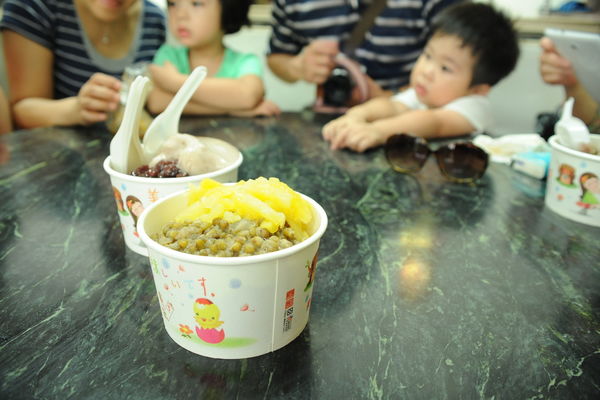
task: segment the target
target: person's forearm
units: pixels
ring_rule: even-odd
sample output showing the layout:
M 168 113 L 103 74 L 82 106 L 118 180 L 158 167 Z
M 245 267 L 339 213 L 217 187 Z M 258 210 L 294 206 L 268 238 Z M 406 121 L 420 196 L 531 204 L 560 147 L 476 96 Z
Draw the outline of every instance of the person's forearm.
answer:
M 11 113 L 8 102 L 0 88 L 0 135 L 10 132 L 13 130 Z
M 598 104 L 581 84 L 579 83 L 569 87 L 565 87 L 565 93 L 567 98 L 572 97 L 576 100 L 573 107 L 573 115 L 578 118 L 579 118 L 585 123 L 589 125 L 596 115 L 598 108 Z
M 24 129 L 46 126 L 69 126 L 76 125 L 81 123 L 76 96 L 63 99 L 55 100 L 40 98 L 26 98 L 16 103 L 13 107 L 14 124 L 17 126 Z
M 442 121 L 437 117 L 435 113 L 430 110 L 414 110 L 394 117 L 381 119 L 372 123 L 375 128 L 382 134 L 383 138 L 387 138 L 394 134 L 405 133 L 427 138 L 432 138 L 450 136 L 457 133 L 444 131 Z
M 188 104 L 194 104 L 195 107 L 185 107 L 184 113 L 193 114 L 211 114 L 220 110 L 219 114 L 226 113 L 230 111 L 241 111 L 253 109 L 262 101 L 264 94 L 263 86 L 259 77 L 248 77 L 239 79 L 219 78 L 205 78 L 199 87 L 192 96 Z M 148 99 L 148 107 L 150 111 L 155 114 L 162 112 L 168 105 L 185 80 L 186 79 L 182 79 L 178 86 L 172 84 L 168 85 L 156 85 Z
M 174 94 L 166 92 L 157 87 L 155 87 L 149 95 L 147 102 L 147 107 L 150 112 L 155 115 L 164 111 L 172 99 Z M 193 115 L 223 115 L 227 114 L 227 110 L 217 108 L 203 105 L 197 103 L 191 100 L 186 105 L 183 112 L 184 114 Z
M 198 90 L 193 95 L 191 100 L 195 103 L 204 106 L 233 111 L 247 110 L 252 109 L 258 105 L 263 98 L 264 94 L 264 89 L 259 77 L 254 79 L 250 78 L 244 82 L 244 78 L 239 79 L 217 78 L 206 78 L 202 83 Z
M 184 114 L 193 115 L 226 115 L 230 114 L 230 111 L 222 108 L 215 107 L 199 104 L 191 100 L 186 106 L 184 110 Z
M 267 56 L 267 62 L 270 69 L 276 76 L 285 81 L 290 83 L 294 83 L 302 78 L 301 69 L 297 56 L 286 54 L 271 54 Z
M 370 100 L 363 104 L 353 107 L 347 111 L 347 115 L 369 122 L 392 117 L 397 114 L 397 110 L 393 102 L 389 98 L 379 97 Z

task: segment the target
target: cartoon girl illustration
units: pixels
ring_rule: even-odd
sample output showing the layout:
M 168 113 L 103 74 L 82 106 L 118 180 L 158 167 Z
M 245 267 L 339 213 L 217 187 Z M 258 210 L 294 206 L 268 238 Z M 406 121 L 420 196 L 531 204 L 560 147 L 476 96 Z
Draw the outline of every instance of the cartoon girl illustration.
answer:
M 578 206 L 582 207 L 581 214 L 587 215 L 587 210 L 591 208 L 600 208 L 600 201 L 598 200 L 598 196 L 600 193 L 600 182 L 597 175 L 590 172 L 586 172 L 581 175 L 579 179 L 580 184 L 582 192 L 580 199 L 577 203 Z
M 133 220 L 134 230 L 134 236 L 139 237 L 137 230 L 137 220 L 144 210 L 142 202 L 135 196 L 129 195 L 126 199 L 126 204 L 130 214 Z
M 113 193 L 118 210 L 118 213 L 124 216 L 129 216 L 128 212 L 124 209 L 124 206 L 122 196 L 119 190 L 114 186 L 112 186 L 113 189 Z
M 224 340 L 225 334 L 223 329 L 218 330 L 217 328 L 225 322 L 219 320 L 220 316 L 220 309 L 210 300 L 206 298 L 199 298 L 195 300 L 193 307 L 195 316 L 193 317 L 200 326 L 201 327 L 196 326 L 195 329 L 197 336 L 202 340 L 208 343 L 218 343 Z
M 576 184 L 574 183 L 575 177 L 575 169 L 571 166 L 567 164 L 561 164 L 558 169 L 557 182 L 563 186 L 570 188 L 575 188 Z

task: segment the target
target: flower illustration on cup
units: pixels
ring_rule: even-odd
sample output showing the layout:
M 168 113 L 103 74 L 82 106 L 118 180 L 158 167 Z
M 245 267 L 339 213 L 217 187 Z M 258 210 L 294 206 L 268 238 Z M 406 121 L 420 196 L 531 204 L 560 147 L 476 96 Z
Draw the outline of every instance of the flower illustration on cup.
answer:
M 183 324 L 179 324 L 179 330 L 184 337 L 191 338 L 191 333 L 192 335 L 193 331 L 188 325 Z

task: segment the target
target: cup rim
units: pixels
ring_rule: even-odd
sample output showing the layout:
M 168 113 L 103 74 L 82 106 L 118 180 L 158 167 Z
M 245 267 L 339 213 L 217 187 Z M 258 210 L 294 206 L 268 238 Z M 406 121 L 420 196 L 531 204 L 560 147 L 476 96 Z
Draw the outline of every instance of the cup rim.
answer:
M 242 152 L 234 146 L 228 143 L 223 141 L 237 150 L 238 156 L 234 162 L 220 169 L 203 174 L 182 177 L 162 178 L 139 177 L 119 172 L 113 169 L 110 163 L 110 154 L 106 157 L 103 163 L 103 168 L 109 175 L 117 177 L 124 180 L 148 184 L 157 184 L 159 181 L 161 185 L 171 185 L 196 182 L 200 179 L 212 178 L 232 171 L 240 167 L 243 161 L 243 156 Z M 221 140 L 215 138 L 210 139 Z
M 238 257 L 221 257 L 194 255 L 174 250 L 161 245 L 149 237 L 145 230 L 145 222 L 149 214 L 160 204 L 167 201 L 172 198 L 182 195 L 188 192 L 189 188 L 171 194 L 153 203 L 142 212 L 138 221 L 138 232 L 143 243 L 149 248 L 167 257 L 188 263 L 208 265 L 233 266 L 259 263 L 273 260 L 283 258 L 296 253 L 318 241 L 323 235 L 328 224 L 328 218 L 323 208 L 313 199 L 299 192 L 303 199 L 309 202 L 321 220 L 316 231 L 303 241 L 288 248 L 258 255 Z M 236 182 L 231 183 L 224 183 L 224 185 L 232 185 Z
M 548 141 L 552 148 L 563 152 L 572 156 L 586 159 L 591 161 L 600 162 L 600 156 L 591 154 L 584 152 L 575 150 L 565 146 L 561 144 L 559 139 L 557 135 L 552 135 L 548 140 Z M 592 137 L 600 141 L 600 134 L 591 134 Z

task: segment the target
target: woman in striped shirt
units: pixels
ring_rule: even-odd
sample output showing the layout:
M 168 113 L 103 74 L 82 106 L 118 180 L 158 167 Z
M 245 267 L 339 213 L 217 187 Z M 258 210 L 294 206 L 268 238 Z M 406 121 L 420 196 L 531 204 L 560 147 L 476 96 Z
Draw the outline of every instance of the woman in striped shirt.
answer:
M 143 61 L 151 61 L 155 52 L 165 40 L 166 34 L 164 11 L 148 0 L 5 0 L 1 25 L 10 91 L 10 99 L 15 125 L 24 128 L 58 125 L 87 125 L 106 120 L 109 113 L 117 108 L 119 101 L 120 78 L 126 66 Z

